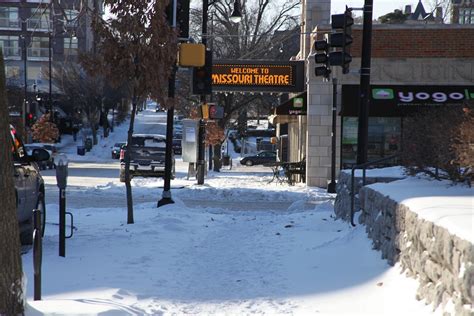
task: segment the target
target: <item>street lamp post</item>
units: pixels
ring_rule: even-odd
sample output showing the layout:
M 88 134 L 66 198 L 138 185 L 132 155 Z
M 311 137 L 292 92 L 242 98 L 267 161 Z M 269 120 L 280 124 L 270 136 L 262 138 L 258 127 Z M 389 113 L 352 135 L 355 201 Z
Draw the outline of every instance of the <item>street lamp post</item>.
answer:
M 53 35 L 51 31 L 49 34 L 49 58 L 48 56 L 49 62 L 49 101 L 50 117 L 50 121 L 53 122 L 54 120 L 53 110 L 52 97 L 52 39 Z
M 52 101 L 52 43 L 54 32 L 54 18 L 55 14 L 53 5 L 53 1 L 51 1 L 50 6 L 51 24 L 51 29 L 49 33 L 49 53 L 48 57 L 49 65 L 49 100 L 50 118 L 50 122 L 54 122 L 53 104 Z
M 27 56 L 26 41 L 26 37 L 25 35 L 21 35 L 22 41 L 22 52 L 24 64 L 24 72 L 23 70 L 24 78 L 24 99 L 22 107 L 22 119 L 24 135 L 25 139 L 27 139 L 27 129 L 26 125 L 27 107 Z

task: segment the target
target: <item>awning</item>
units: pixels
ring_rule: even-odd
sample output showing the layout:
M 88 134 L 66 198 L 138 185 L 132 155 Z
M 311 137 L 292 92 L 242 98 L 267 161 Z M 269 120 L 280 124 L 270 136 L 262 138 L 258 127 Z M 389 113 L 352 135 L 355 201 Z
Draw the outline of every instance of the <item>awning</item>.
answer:
M 435 108 L 441 105 L 449 106 L 460 105 L 469 100 L 474 99 L 474 86 L 462 85 L 463 86 L 451 85 L 371 85 L 370 88 L 370 101 L 368 109 L 369 116 L 378 117 L 403 117 L 411 114 L 421 109 Z M 342 109 L 339 114 L 343 116 L 348 116 L 357 117 L 360 100 L 360 93 L 358 85 L 342 85 Z
M 293 115 L 292 116 L 288 115 L 272 115 L 268 116 L 268 118 L 269 121 L 272 125 L 281 124 L 297 123 L 298 121 L 297 116 Z
M 299 115 L 307 115 L 307 95 L 306 91 L 301 93 L 294 97 L 284 102 L 274 109 L 274 115 L 288 115 L 292 116 Z

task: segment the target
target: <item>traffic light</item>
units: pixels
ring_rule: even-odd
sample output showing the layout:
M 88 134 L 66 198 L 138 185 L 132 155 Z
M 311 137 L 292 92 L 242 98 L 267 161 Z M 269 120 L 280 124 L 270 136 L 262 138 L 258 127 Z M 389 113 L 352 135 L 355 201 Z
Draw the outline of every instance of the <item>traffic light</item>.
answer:
M 202 67 L 193 67 L 192 86 L 192 93 L 195 95 L 208 95 L 212 93 L 212 51 L 206 51 L 205 56 L 205 65 Z
M 178 29 L 178 37 L 181 39 L 189 39 L 189 18 L 190 4 L 190 0 L 178 0 L 176 4 L 177 4 L 176 13 L 176 25 L 175 25 Z M 174 2 L 170 0 L 170 4 L 166 7 L 165 11 L 166 15 L 169 25 L 173 26 L 174 8 Z
M 31 127 L 34 125 L 34 115 L 31 113 L 26 113 L 25 121 L 26 125 L 26 126 Z
M 317 64 L 322 64 L 324 65 L 317 66 L 315 69 L 315 75 L 318 76 L 322 76 L 326 79 L 330 79 L 329 78 L 331 71 L 329 61 L 329 45 L 327 39 L 322 39 L 324 40 L 319 40 L 315 41 L 314 46 L 314 51 L 315 49 L 316 53 L 314 56 L 316 65 Z
M 224 108 L 215 104 L 209 104 L 209 118 L 212 119 L 222 119 L 224 116 Z
M 335 32 L 331 33 L 330 36 L 329 44 L 331 48 L 337 49 L 329 54 L 329 62 L 331 66 L 341 66 L 343 75 L 349 73 L 349 65 L 352 60 L 352 57 L 349 52 L 349 47 L 353 41 L 351 34 L 351 27 L 354 23 L 354 19 L 352 18 L 351 9 L 346 7 L 345 13 L 341 14 L 331 15 L 332 22 L 331 23 L 332 28 Z

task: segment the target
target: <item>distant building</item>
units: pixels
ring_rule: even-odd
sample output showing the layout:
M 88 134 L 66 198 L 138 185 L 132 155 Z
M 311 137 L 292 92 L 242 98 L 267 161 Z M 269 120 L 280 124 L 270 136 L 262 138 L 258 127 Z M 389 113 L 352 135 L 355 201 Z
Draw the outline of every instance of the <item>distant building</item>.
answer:
M 412 5 L 405 5 L 405 12 L 404 12 L 407 17 L 405 23 L 410 24 L 424 24 L 443 23 L 443 12 L 441 7 L 437 7 L 434 12 L 426 12 L 421 0 L 419 1 L 414 11 L 412 13 Z
M 27 101 L 32 102 L 36 94 L 49 94 L 49 76 L 47 76 L 49 66 L 66 61 L 76 61 L 79 52 L 90 51 L 93 46 L 93 35 L 90 26 L 91 15 L 79 11 L 81 0 L 64 0 L 60 1 L 44 0 L 1 0 L 0 5 L 0 45 L 5 61 L 6 81 L 11 90 L 16 89 L 23 92 L 22 100 L 26 96 Z M 95 3 L 98 12 L 103 12 L 103 0 L 88 0 L 88 5 L 92 8 Z M 18 108 L 22 104 L 9 104 L 13 108 Z M 52 89 L 54 94 L 58 92 L 53 83 Z
M 474 0 L 452 0 L 451 5 L 452 3 L 452 16 L 451 23 L 456 24 L 469 24 L 474 25 Z

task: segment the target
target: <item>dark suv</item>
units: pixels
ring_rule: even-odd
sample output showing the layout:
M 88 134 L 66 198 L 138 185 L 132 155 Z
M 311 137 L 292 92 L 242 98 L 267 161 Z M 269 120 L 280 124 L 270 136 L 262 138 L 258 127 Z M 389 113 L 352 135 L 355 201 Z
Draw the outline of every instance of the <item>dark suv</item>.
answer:
M 38 167 L 37 162 L 47 161 L 50 157 L 49 152 L 42 148 L 36 148 L 32 149 L 31 154 L 28 154 L 21 140 L 18 136 L 14 128 L 10 125 L 11 143 L 11 149 L 14 166 L 14 179 L 17 210 L 17 215 L 20 228 L 20 239 L 22 244 L 32 244 L 33 222 L 33 209 L 37 209 L 41 211 L 42 234 L 44 234 L 45 219 L 46 215 L 45 200 L 45 186 Z

